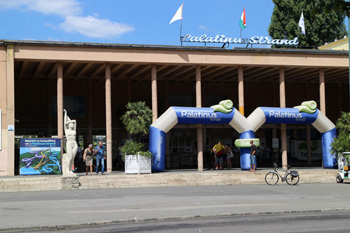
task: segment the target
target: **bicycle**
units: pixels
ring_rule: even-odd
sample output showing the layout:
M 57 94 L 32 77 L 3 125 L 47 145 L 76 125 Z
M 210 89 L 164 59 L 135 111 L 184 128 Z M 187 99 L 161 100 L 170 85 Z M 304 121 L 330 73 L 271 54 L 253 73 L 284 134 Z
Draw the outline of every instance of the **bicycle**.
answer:
M 265 176 L 265 180 L 266 184 L 270 185 L 274 185 L 278 183 L 280 177 L 283 183 L 285 181 L 290 185 L 294 185 L 298 184 L 299 180 L 299 175 L 297 171 L 290 171 L 291 166 L 289 164 L 287 169 L 283 177 L 277 170 L 277 165 L 278 164 L 274 163 L 274 171 L 272 171 L 268 172 Z

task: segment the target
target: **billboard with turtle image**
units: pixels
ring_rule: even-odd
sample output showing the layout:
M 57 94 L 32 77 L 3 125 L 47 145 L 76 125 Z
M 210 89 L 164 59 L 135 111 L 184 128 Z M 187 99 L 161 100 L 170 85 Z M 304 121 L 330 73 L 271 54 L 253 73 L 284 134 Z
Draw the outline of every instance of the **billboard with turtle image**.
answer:
M 19 175 L 40 175 L 57 174 L 61 174 L 61 139 L 43 138 L 24 138 L 20 140 L 20 144 Z

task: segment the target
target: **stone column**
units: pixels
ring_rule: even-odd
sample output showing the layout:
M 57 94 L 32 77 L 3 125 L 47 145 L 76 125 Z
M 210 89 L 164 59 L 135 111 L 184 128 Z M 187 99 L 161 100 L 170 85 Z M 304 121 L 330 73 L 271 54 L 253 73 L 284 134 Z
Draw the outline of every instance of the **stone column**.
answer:
M 57 66 L 57 132 L 58 138 L 62 138 L 63 140 L 63 132 L 64 128 L 63 123 L 63 67 L 62 63 L 58 63 Z
M 157 90 L 157 68 L 155 64 L 152 65 L 151 75 L 152 77 L 151 81 L 152 97 L 152 109 L 153 115 L 152 122 L 154 122 L 157 120 L 158 116 L 158 107 Z
M 278 164 L 279 162 L 279 149 L 272 148 L 272 156 L 271 154 L 272 158 L 272 162 Z M 277 130 L 278 129 L 274 128 L 272 130 L 272 138 L 277 138 Z
M 112 121 L 111 92 L 111 68 L 110 64 L 106 64 L 105 67 L 105 93 L 106 113 L 106 129 L 107 157 L 107 173 L 111 173 L 112 171 Z
M 243 72 L 243 68 L 244 67 L 240 66 L 238 68 L 238 91 L 239 97 L 238 95 L 239 103 L 239 110 L 242 115 L 244 115 L 244 81 Z
M 197 140 L 198 160 L 198 171 L 203 171 L 203 142 L 202 125 L 198 124 L 197 127 Z M 201 68 L 200 66 L 196 66 L 196 107 L 198 108 L 202 107 L 202 103 L 201 84 Z
M 306 128 L 307 132 L 307 153 L 308 165 L 310 166 L 312 165 L 311 152 L 311 128 L 310 124 L 307 124 L 307 130 Z
M 165 105 L 167 110 L 170 106 L 170 105 L 169 98 L 170 100 L 169 91 L 169 81 L 167 78 L 165 81 Z
M 47 112 L 48 116 L 47 117 L 48 121 L 47 130 L 47 136 L 50 137 L 52 136 L 52 116 L 51 112 L 52 98 L 51 87 L 52 89 L 52 83 L 50 78 L 48 78 L 47 81 Z
M 340 113 L 342 110 L 343 103 L 342 96 L 342 84 L 340 83 L 338 83 L 338 109 L 339 115 L 340 117 Z
M 170 153 L 169 149 L 170 141 L 170 137 L 168 136 L 166 136 L 166 148 L 165 152 L 166 158 L 166 167 L 167 169 L 171 169 L 172 168 L 171 166 L 172 162 Z M 165 81 L 165 109 L 168 109 L 170 107 L 169 98 L 169 81 L 167 78 Z
M 91 78 L 88 81 L 88 116 L 88 139 L 87 139 L 89 143 L 93 144 L 93 109 L 93 105 L 92 101 L 93 97 L 93 86 L 92 82 L 93 82 Z
M 281 139 L 282 159 L 282 168 L 285 169 L 287 168 L 287 139 L 286 128 L 286 124 L 281 124 Z M 285 108 L 286 107 L 285 92 L 285 78 L 284 67 L 280 67 L 279 74 L 279 80 L 280 100 L 280 106 L 281 108 Z
M 132 89 L 131 84 L 132 86 L 131 81 L 131 80 L 132 79 L 128 78 L 127 83 L 127 101 L 130 102 L 131 102 L 132 98 Z
M 320 100 L 320 109 L 323 114 L 326 115 L 326 107 L 325 90 L 325 86 L 324 69 L 322 68 L 320 68 L 319 73 L 319 84 Z
M 6 81 L 7 97 L 6 95 L 7 100 L 6 103 L 7 123 L 6 127 L 11 126 L 15 127 L 15 91 L 14 68 L 14 45 L 7 45 L 7 66 L 6 71 L 7 77 Z M 15 134 L 15 131 L 8 128 L 7 131 L 7 176 L 15 176 L 15 170 L 14 172 L 15 166 L 14 167 L 15 160 L 15 142 L 14 138 Z

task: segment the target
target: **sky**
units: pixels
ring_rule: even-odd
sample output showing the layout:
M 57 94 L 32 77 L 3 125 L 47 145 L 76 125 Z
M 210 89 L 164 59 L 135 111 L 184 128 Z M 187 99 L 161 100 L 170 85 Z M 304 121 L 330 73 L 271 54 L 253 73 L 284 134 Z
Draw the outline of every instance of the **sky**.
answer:
M 107 43 L 130 44 L 173 45 L 180 45 L 179 36 L 181 21 L 177 21 L 169 25 L 170 21 L 182 3 L 184 4 L 182 27 L 182 34 L 190 34 L 194 36 L 199 36 L 204 34 L 208 36 L 225 35 L 229 37 L 240 37 L 239 21 L 245 6 L 247 27 L 242 30 L 242 38 L 249 38 L 253 36 L 268 36 L 268 29 L 274 5 L 271 0 L 140 0 L 0 0 L 0 39 L 29 40 L 54 41 Z M 194 45 L 192 42 L 185 45 Z

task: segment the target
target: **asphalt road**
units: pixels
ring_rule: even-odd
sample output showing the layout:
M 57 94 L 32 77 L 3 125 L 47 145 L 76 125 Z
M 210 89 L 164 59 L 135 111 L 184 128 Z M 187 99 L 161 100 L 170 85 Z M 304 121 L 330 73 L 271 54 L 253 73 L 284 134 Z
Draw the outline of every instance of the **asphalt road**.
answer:
M 200 217 L 208 219 L 217 218 L 230 222 L 230 219 L 239 219 L 245 215 L 252 215 L 274 213 L 282 214 L 296 212 L 300 214 L 313 212 L 350 211 L 349 184 L 335 184 L 302 184 L 295 186 L 289 186 L 285 184 L 280 184 L 275 186 L 259 185 L 215 186 L 183 187 L 149 188 L 115 189 L 82 190 L 66 191 L 25 192 L 11 193 L 0 193 L 0 229 L 15 229 L 45 227 L 47 229 L 52 229 L 56 227 L 73 226 L 82 226 L 90 224 L 120 223 L 131 222 L 167 221 Z
M 247 216 L 238 216 L 215 218 L 201 218 L 185 220 L 149 222 L 143 223 L 113 224 L 106 224 L 97 226 L 93 226 L 74 228 L 60 229 L 59 232 L 82 233 L 94 233 L 92 232 L 107 233 L 111 232 L 118 233 L 126 233 L 130 232 L 137 233 L 157 232 L 162 233 L 188 233 L 195 232 L 210 233 L 227 232 L 282 233 L 309 233 L 313 232 L 322 233 L 339 233 L 350 232 L 350 212 L 338 212 L 334 213 L 329 213 L 287 214 L 277 215 L 271 214 L 267 215 Z M 48 233 L 53 231 L 42 230 L 26 231 L 28 232 Z

